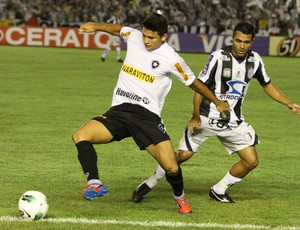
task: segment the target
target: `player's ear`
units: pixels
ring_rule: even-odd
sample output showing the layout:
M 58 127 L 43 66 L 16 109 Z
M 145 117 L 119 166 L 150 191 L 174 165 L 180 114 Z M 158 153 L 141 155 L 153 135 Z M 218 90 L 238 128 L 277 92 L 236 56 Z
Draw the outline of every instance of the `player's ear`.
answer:
M 162 35 L 161 38 L 161 39 L 163 42 L 166 41 L 167 37 L 167 33 L 166 33 Z

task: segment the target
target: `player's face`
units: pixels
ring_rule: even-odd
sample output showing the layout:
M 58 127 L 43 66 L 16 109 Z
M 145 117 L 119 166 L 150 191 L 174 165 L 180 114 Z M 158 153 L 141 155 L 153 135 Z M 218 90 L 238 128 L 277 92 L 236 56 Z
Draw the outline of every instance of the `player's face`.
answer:
M 234 56 L 238 58 L 243 58 L 249 50 L 250 49 L 253 42 L 253 39 L 252 34 L 243 34 L 242 32 L 238 31 L 237 30 L 233 37 L 232 53 L 233 55 Z
M 165 40 L 166 40 L 167 34 L 160 36 L 157 32 L 143 28 L 142 32 L 143 36 L 143 40 L 145 45 L 145 47 L 148 51 L 152 51 L 160 47 Z

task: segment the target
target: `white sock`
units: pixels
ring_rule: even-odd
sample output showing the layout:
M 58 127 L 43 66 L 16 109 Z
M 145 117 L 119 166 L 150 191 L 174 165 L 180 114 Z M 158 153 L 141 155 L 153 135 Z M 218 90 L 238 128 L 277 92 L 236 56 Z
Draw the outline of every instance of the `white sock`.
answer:
M 117 56 L 117 60 L 121 59 L 121 48 L 120 47 L 116 47 Z
M 185 195 L 184 191 L 181 193 L 183 194 L 178 197 L 174 195 L 174 199 L 178 200 L 176 199 L 182 199 Z
M 155 171 L 154 175 L 153 175 L 149 178 L 146 180 L 146 183 L 151 189 L 157 185 L 158 181 L 158 180 L 162 179 L 165 175 L 165 172 L 160 165 L 159 165 Z
M 163 178 L 164 176 L 165 178 L 165 172 L 163 168 L 159 165 L 158 166 L 155 171 L 154 176 L 159 180 Z
M 229 187 L 241 181 L 243 179 L 232 176 L 228 171 L 227 174 L 223 177 L 221 181 L 220 181 L 212 187 L 214 191 L 218 194 L 225 194 L 225 193 L 228 188 Z
M 92 179 L 90 180 L 89 180 L 87 184 L 89 185 L 92 184 L 101 184 L 102 186 L 102 182 L 98 179 Z
M 107 56 L 111 49 L 112 48 L 108 47 L 104 49 L 106 50 L 103 51 L 102 57 L 101 55 L 102 58 L 106 58 L 106 56 Z

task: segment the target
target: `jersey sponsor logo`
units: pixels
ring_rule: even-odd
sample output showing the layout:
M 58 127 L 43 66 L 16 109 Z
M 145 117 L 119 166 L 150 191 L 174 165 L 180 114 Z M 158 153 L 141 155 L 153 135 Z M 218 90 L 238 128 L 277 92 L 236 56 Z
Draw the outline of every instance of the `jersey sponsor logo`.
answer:
M 141 101 L 145 104 L 149 104 L 150 102 L 150 100 L 146 97 L 142 97 L 134 93 L 123 90 L 119 87 L 116 91 L 116 93 L 114 94 L 124 97 L 129 98 L 131 100 L 138 101 L 136 102 L 141 102 Z
M 226 55 L 221 55 L 220 60 L 223 61 L 230 61 L 231 59 Z
M 154 69 L 158 67 L 160 65 L 158 61 L 154 60 L 152 63 L 152 68 Z
M 152 76 L 141 71 L 127 64 L 124 64 L 121 70 L 125 73 L 133 77 L 134 77 L 139 80 L 146 82 L 150 84 L 153 84 L 156 78 L 155 76 Z
M 130 32 L 122 32 L 121 35 L 123 37 L 128 37 L 130 34 Z
M 242 87 L 248 85 L 245 82 L 236 80 L 232 80 L 232 81 L 225 82 L 229 85 L 230 89 L 225 93 L 230 94 L 235 94 L 241 96 L 242 96 L 244 88 L 245 87 Z
M 238 100 L 242 97 L 244 97 L 244 91 L 245 87 L 247 84 L 245 82 L 237 80 L 231 80 L 226 82 L 229 87 L 229 90 L 225 93 L 227 94 L 221 94 L 219 97 L 219 99 L 224 100 Z
M 246 60 L 249 62 L 256 62 L 256 61 L 255 57 L 251 56 Z
M 177 70 L 181 75 L 183 77 L 184 81 L 187 81 L 188 79 L 188 77 L 182 68 L 183 67 L 179 64 L 181 63 L 176 63 L 175 66 Z
M 222 76 L 225 78 L 231 78 L 231 69 L 229 68 L 224 68 L 223 71 Z

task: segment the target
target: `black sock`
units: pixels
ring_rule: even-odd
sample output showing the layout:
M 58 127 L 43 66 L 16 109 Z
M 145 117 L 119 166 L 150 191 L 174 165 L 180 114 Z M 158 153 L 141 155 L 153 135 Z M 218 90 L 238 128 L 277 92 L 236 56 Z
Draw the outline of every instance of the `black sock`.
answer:
M 78 142 L 76 145 L 78 152 L 78 158 L 84 173 L 88 181 L 92 179 L 99 179 L 97 164 L 97 155 L 95 150 L 91 142 L 87 141 L 80 141 L 82 142 Z
M 179 171 L 177 175 L 175 176 L 168 176 L 170 175 L 166 174 L 166 179 L 171 185 L 173 189 L 174 195 L 178 197 L 182 195 L 183 191 L 183 180 L 181 168 L 179 166 Z

